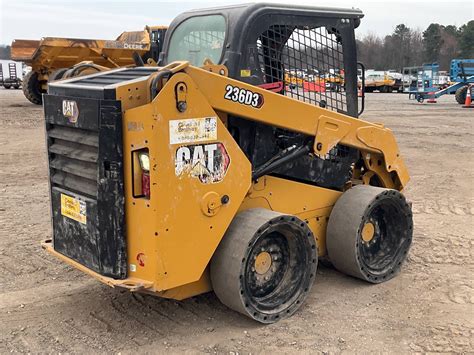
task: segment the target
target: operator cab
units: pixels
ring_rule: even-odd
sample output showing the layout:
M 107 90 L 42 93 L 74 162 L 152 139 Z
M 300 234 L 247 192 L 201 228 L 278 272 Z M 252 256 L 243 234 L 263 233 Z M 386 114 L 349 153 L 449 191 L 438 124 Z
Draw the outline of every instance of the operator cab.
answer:
M 166 35 L 163 50 L 160 56 L 160 66 L 176 61 L 188 61 L 195 66 L 202 66 L 206 60 L 227 66 L 229 77 L 317 106 L 355 117 L 358 115 L 357 78 L 357 62 L 354 29 L 358 26 L 363 15 L 360 10 L 354 10 L 259 3 L 206 9 L 186 12 L 177 17 L 171 24 Z M 227 122 L 229 130 L 254 167 L 259 166 L 284 150 L 294 145 L 299 146 L 310 140 L 308 136 L 238 117 L 229 116 Z M 285 178 L 329 188 L 342 189 L 346 181 L 350 180 L 351 167 L 358 159 L 358 151 L 342 146 L 336 146 L 325 160 L 310 156 L 304 156 L 282 166 L 274 174 Z
M 308 103 L 320 106 L 356 117 L 357 113 L 357 64 L 354 31 L 358 26 L 363 15 L 360 10 L 355 10 L 258 3 L 189 11 L 178 16 L 170 25 L 160 58 L 161 65 L 184 59 L 194 66 L 202 66 L 205 60 L 209 59 L 216 64 L 223 64 L 228 68 L 230 77 L 238 80 L 269 89 Z

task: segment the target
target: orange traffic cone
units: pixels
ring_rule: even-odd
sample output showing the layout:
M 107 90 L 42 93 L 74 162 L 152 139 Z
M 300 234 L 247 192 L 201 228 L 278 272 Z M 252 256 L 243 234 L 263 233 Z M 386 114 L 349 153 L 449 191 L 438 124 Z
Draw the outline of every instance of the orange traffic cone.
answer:
M 465 105 L 464 103 L 463 108 L 474 108 L 473 104 L 472 106 L 471 104 L 472 100 L 471 95 L 472 97 L 472 86 L 474 85 L 469 85 L 468 90 L 467 88 L 466 94 Z
M 427 103 L 435 103 L 437 102 L 435 98 L 435 92 L 431 92 L 429 93 L 430 97 L 427 101 Z

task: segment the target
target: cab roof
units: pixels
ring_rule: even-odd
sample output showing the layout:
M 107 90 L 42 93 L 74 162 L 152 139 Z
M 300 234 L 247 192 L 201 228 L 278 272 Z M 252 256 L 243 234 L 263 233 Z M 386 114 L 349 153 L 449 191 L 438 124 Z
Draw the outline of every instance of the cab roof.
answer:
M 227 50 L 233 50 L 238 51 L 245 33 L 263 16 L 268 16 L 287 17 L 289 22 L 293 21 L 296 17 L 309 24 L 315 22 L 316 19 L 348 19 L 353 24 L 353 28 L 357 28 L 360 24 L 360 20 L 364 15 L 360 9 L 351 8 L 321 7 L 302 5 L 292 5 L 276 3 L 248 3 L 243 4 L 204 8 L 183 12 L 172 21 L 166 34 L 160 64 L 166 63 L 167 51 L 169 47 L 169 42 L 176 28 L 187 19 L 194 17 L 212 15 L 223 15 L 226 19 L 228 32 L 226 41 L 229 45 Z
M 348 14 L 350 13 L 363 15 L 361 10 L 355 8 L 349 9 L 345 8 L 327 7 L 316 6 L 300 5 L 291 5 L 279 3 L 273 3 L 260 2 L 256 3 L 248 3 L 204 8 L 195 9 L 189 10 L 183 13 L 189 13 L 208 12 L 214 10 L 220 10 L 249 9 L 252 11 L 263 8 L 270 9 L 280 9 L 300 11 L 330 12 L 335 13 L 341 13 Z
M 298 5 L 292 5 L 277 3 L 247 3 L 245 4 L 233 5 L 203 8 L 185 11 L 176 17 L 171 23 L 170 28 L 171 28 L 183 21 L 186 18 L 197 16 L 216 14 L 226 15 L 233 22 L 238 19 L 245 20 L 250 20 L 264 13 L 274 13 L 290 15 L 315 16 L 324 17 L 361 19 L 364 15 L 360 9 L 352 8 L 320 7 L 316 6 Z

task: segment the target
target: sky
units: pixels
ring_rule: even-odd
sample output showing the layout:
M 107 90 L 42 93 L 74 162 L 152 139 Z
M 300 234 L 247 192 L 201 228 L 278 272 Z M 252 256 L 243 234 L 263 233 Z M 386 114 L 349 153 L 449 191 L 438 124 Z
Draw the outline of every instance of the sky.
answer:
M 109 39 L 114 39 L 123 31 L 141 30 L 146 25 L 167 25 L 177 15 L 185 10 L 206 7 L 242 3 L 237 0 L 205 1 L 185 0 L 187 1 L 116 0 L 0 0 L 0 44 L 10 44 L 13 39 L 38 39 L 42 37 L 59 37 Z M 392 32 L 396 24 L 403 23 L 412 28 L 425 29 L 430 23 L 451 24 L 459 26 L 474 19 L 474 1 L 424 0 L 317 0 L 292 0 L 294 4 L 351 8 L 353 7 L 361 9 L 365 15 L 356 33 L 358 37 L 371 33 L 383 36 Z M 288 3 L 288 0 L 269 0 L 268 2 Z

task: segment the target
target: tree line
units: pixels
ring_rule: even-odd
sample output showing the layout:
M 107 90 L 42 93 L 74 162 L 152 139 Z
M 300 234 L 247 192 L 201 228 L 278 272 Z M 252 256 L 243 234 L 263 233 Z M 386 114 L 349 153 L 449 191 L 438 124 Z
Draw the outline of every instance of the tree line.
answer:
M 384 70 L 392 69 L 400 71 L 403 67 L 418 66 L 427 63 L 438 62 L 441 70 L 449 70 L 450 61 L 455 58 L 474 59 L 474 19 L 459 27 L 452 25 L 442 25 L 434 23 L 430 24 L 423 32 L 417 29 L 412 29 L 403 24 L 397 25 L 392 33 L 384 37 L 371 33 L 357 40 L 358 60 L 364 63 L 367 69 Z M 10 46 L 0 46 L 0 59 L 10 59 Z M 294 50 L 300 52 L 305 52 L 309 50 L 300 48 Z M 333 53 L 332 56 L 338 57 L 338 53 Z M 317 49 L 308 49 L 313 52 Z M 293 53 L 293 59 L 297 56 Z M 315 58 L 322 54 L 318 53 Z
M 403 24 L 397 25 L 392 33 L 384 37 L 371 33 L 361 38 L 357 39 L 358 59 L 365 64 L 366 68 L 378 70 L 385 70 L 392 69 L 400 71 L 403 67 L 414 66 L 436 62 L 440 64 L 440 70 L 449 70 L 451 60 L 455 58 L 474 59 L 474 19 L 459 27 L 452 25 L 441 25 L 433 22 L 423 31 L 412 29 Z

